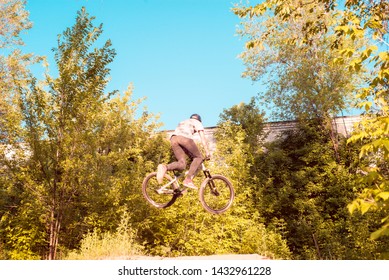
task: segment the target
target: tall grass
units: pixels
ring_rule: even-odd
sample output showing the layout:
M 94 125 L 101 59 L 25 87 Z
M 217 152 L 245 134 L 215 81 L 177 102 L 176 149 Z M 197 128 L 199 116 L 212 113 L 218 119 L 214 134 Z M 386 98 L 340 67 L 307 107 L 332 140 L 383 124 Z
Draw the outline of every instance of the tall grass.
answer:
M 103 233 L 96 229 L 85 235 L 81 242 L 80 249 L 76 250 L 70 252 L 65 259 L 70 260 L 90 260 L 113 259 L 129 258 L 134 255 L 142 255 L 142 246 L 136 243 L 135 236 L 136 231 L 132 229 L 128 223 L 129 219 L 128 214 L 125 213 L 122 218 L 121 222 L 117 229 L 114 233 L 106 232 Z

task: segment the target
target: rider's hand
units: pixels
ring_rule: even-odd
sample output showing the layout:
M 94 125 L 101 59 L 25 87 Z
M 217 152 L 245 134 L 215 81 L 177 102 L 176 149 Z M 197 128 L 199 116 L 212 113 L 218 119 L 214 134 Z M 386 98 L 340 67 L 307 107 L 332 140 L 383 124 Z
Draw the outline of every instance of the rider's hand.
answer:
M 210 153 L 206 153 L 205 161 L 206 160 L 210 160 L 211 156 L 211 154 Z

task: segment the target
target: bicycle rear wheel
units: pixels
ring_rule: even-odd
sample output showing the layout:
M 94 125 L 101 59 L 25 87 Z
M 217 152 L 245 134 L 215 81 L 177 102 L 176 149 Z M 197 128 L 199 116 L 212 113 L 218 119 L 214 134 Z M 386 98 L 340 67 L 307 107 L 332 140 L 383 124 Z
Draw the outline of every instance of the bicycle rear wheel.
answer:
M 209 212 L 215 214 L 219 214 L 223 213 L 230 208 L 233 202 L 234 198 L 234 190 L 231 182 L 225 177 L 221 175 L 214 175 L 210 178 L 206 178 L 202 183 L 200 188 L 199 197 L 201 203 L 204 208 Z
M 161 184 L 159 184 L 156 177 L 157 173 L 153 172 L 146 176 L 142 184 L 142 191 L 143 195 L 148 202 L 154 206 L 158 208 L 166 208 L 170 206 L 174 203 L 178 196 L 178 194 L 175 190 L 177 187 L 176 182 L 172 183 L 172 178 L 166 173 Z M 161 190 L 161 187 L 170 184 L 170 185 L 163 190 Z

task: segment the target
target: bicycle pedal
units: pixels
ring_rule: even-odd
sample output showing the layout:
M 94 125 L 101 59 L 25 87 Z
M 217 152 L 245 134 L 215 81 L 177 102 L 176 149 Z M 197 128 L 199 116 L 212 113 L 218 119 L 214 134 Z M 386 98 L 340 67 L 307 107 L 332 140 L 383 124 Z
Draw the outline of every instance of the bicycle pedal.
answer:
M 159 189 L 154 191 L 158 194 L 163 194 L 164 192 L 165 191 Z
M 181 197 L 186 195 L 187 193 L 187 189 L 181 190 L 177 189 L 174 191 L 177 196 Z

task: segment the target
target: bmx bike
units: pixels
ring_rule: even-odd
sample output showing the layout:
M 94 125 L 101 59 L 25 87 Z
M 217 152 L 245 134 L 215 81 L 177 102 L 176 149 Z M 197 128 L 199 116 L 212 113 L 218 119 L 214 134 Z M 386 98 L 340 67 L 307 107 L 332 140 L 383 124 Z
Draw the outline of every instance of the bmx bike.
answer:
M 213 214 L 222 214 L 230 208 L 234 199 L 234 190 L 231 182 L 225 177 L 221 175 L 211 175 L 210 171 L 202 161 L 201 168 L 205 177 L 201 184 L 199 191 L 199 199 L 204 209 Z M 173 177 L 168 174 L 168 172 L 164 175 L 163 182 L 159 184 L 156 177 L 157 172 L 149 173 L 144 179 L 142 185 L 142 192 L 146 200 L 155 207 L 160 208 L 166 208 L 172 205 L 178 197 L 182 196 L 188 189 L 179 181 L 185 176 L 186 172 L 171 171 L 174 175 Z

